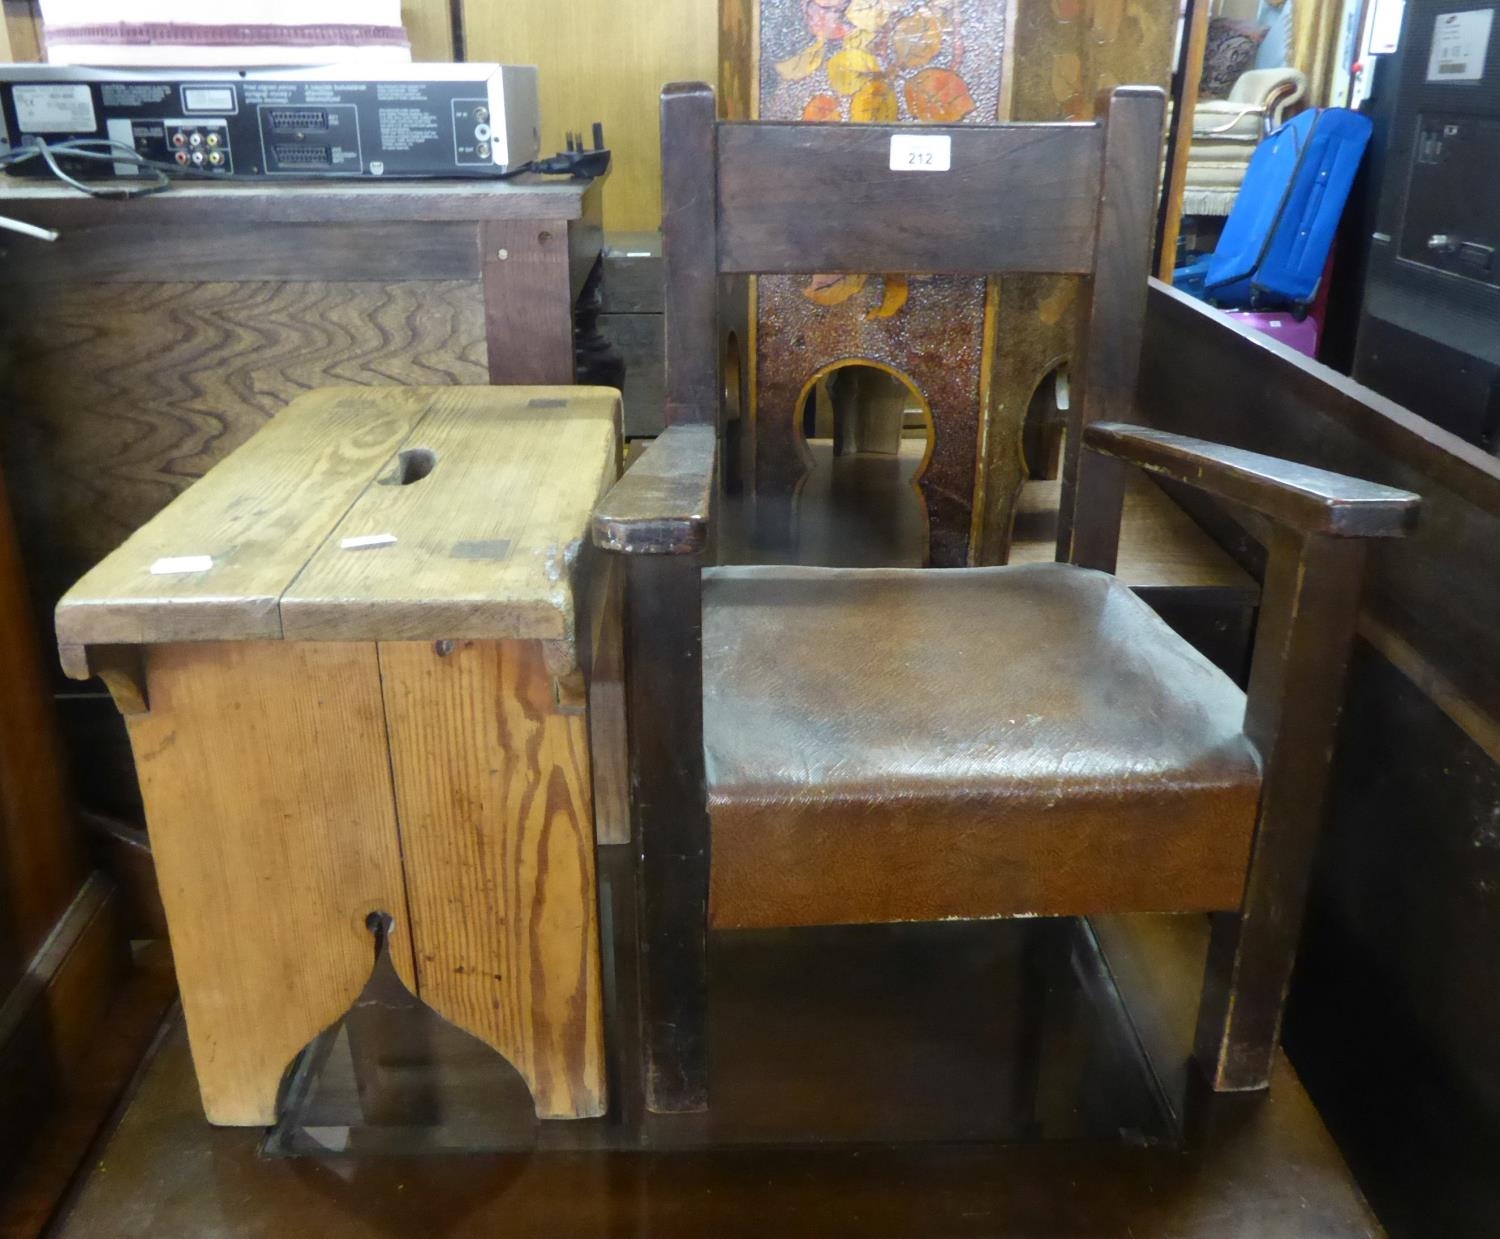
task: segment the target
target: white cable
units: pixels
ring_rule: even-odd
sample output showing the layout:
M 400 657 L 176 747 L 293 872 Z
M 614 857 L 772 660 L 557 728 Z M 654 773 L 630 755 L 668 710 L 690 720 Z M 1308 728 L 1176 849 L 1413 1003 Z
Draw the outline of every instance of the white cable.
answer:
M 40 240 L 50 242 L 56 241 L 60 235 L 57 231 L 40 227 L 29 223 L 0 215 L 0 230 L 7 230 Z

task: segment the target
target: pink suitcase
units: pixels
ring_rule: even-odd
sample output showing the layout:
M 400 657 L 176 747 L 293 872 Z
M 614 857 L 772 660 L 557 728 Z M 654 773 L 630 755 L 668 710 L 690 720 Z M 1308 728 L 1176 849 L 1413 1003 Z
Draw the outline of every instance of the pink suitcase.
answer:
M 1314 314 L 1309 314 L 1299 322 L 1290 311 L 1225 311 L 1228 317 L 1271 336 L 1308 357 L 1316 359 L 1320 325 Z

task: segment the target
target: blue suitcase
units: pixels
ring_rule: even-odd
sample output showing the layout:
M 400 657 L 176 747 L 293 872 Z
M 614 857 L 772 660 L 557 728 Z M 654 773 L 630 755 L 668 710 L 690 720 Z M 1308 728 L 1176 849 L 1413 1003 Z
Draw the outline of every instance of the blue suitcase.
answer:
M 1373 127 L 1369 119 L 1346 108 L 1304 111 L 1268 137 L 1256 148 L 1237 198 L 1214 253 L 1203 263 L 1182 270 L 1190 283 L 1195 274 L 1203 279 L 1201 296 L 1225 308 L 1287 308 L 1304 311 L 1315 296 L 1349 194 Z

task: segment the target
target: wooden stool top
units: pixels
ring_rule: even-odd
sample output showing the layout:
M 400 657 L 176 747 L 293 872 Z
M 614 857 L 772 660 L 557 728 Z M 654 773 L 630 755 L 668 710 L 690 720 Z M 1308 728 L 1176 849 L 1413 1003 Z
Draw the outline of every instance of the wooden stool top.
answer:
M 87 647 L 226 640 L 346 640 L 533 639 L 547 642 L 554 673 L 566 673 L 574 657 L 576 572 L 594 502 L 618 475 L 620 401 L 612 389 L 576 387 L 346 387 L 309 392 L 299 398 L 88 573 L 58 604 L 55 623 L 65 671 L 82 679 L 89 674 Z

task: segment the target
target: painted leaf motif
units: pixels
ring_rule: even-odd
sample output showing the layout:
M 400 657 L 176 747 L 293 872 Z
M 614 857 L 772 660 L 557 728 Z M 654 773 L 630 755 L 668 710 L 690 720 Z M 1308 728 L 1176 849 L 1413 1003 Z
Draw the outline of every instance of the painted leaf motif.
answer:
M 928 64 L 938 55 L 942 45 L 942 31 L 938 22 L 929 12 L 920 11 L 901 19 L 895 26 L 891 40 L 891 48 L 895 64 L 902 69 L 918 69 Z
M 882 300 L 879 306 L 867 312 L 865 318 L 871 321 L 891 318 L 901 310 L 907 302 L 909 291 L 908 278 L 903 275 L 886 275 L 884 279 L 884 287 Z
M 829 84 L 840 95 L 854 95 L 869 79 L 881 76 L 881 65 L 874 55 L 867 51 L 846 46 L 828 59 L 827 68 Z
M 871 32 L 851 27 L 849 32 L 844 41 L 844 47 L 865 50 L 871 49 L 880 37 L 878 32 Z
M 920 71 L 906 83 L 906 100 L 912 114 L 917 120 L 941 123 L 953 123 L 962 119 L 973 111 L 976 105 L 964 80 L 949 69 L 930 68 Z
M 861 274 L 822 274 L 814 276 L 803 290 L 803 296 L 816 304 L 827 307 L 839 305 L 850 299 L 863 288 L 869 276 Z
M 802 120 L 812 122 L 836 122 L 842 120 L 842 108 L 839 100 L 836 96 L 824 93 L 814 96 L 803 109 Z
M 899 119 L 899 106 L 895 91 L 887 79 L 875 77 L 853 95 L 850 102 L 850 119 L 855 122 L 872 123 L 893 123 Z
M 863 30 L 871 32 L 878 31 L 888 23 L 898 6 L 895 0 L 851 0 L 845 12 L 845 19 L 851 24 Z
M 790 81 L 800 81 L 812 76 L 823 63 L 825 50 L 825 41 L 819 38 L 801 52 L 776 63 L 775 68 L 781 78 Z
M 832 4 L 825 4 L 817 0 L 804 0 L 803 7 L 804 21 L 811 35 L 816 38 L 832 41 L 841 40 L 855 29 L 843 20 L 842 11 L 842 0 Z

